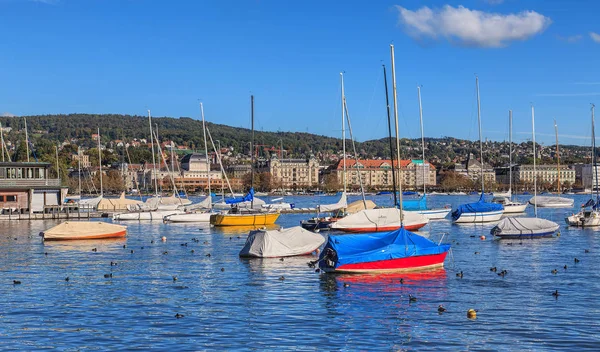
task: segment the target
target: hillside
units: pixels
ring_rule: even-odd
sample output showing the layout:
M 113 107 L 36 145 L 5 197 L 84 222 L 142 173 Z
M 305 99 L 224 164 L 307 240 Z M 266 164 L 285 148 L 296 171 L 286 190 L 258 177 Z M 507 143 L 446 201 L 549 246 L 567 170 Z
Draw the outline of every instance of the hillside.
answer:
M 50 115 L 26 116 L 30 138 L 34 144 L 42 142 L 47 143 L 70 142 L 87 147 L 95 147 L 92 137 L 99 127 L 103 143 L 118 140 L 127 140 L 148 138 L 148 117 L 113 114 L 69 114 L 67 115 Z M 273 132 L 255 131 L 256 144 L 278 148 L 282 144 L 287 156 L 304 157 L 314 154 L 325 163 L 331 163 L 338 159 L 342 148 L 341 139 L 300 132 Z M 186 146 L 192 149 L 203 149 L 203 139 L 202 122 L 191 118 L 154 117 L 152 122 L 158 126 L 158 132 L 162 141 L 172 140 L 178 145 Z M 478 153 L 478 142 L 445 137 L 446 138 L 426 138 L 426 158 L 430 159 L 438 166 L 450 166 L 465 159 L 469 153 Z M 207 122 L 214 141 L 220 140 L 222 146 L 233 147 L 234 153 L 248 154 L 252 130 Z M 355 144 L 360 158 L 389 158 L 389 142 L 385 138 Z M 490 164 L 497 166 L 506 164 L 508 160 L 508 142 L 485 142 L 485 158 Z M 16 144 L 24 139 L 24 119 L 20 117 L 0 117 L 1 126 L 12 128 L 10 132 L 5 133 L 5 138 Z M 574 163 L 589 160 L 589 148 L 578 146 L 561 146 L 561 157 L 564 163 Z M 420 140 L 401 139 L 402 158 L 420 158 L 421 153 Z M 530 161 L 531 143 L 516 144 L 515 161 L 525 163 Z M 554 147 L 542 147 L 540 152 L 544 162 L 553 162 Z M 353 150 L 348 140 L 348 151 Z

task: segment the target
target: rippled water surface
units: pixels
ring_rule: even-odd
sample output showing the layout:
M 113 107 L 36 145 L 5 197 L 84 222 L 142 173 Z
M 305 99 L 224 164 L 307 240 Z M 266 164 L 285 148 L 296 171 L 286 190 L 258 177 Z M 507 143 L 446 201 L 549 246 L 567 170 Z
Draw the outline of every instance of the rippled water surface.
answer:
M 0 344 L 1 350 L 50 349 L 86 350 L 158 349 L 185 350 L 516 350 L 600 350 L 600 230 L 569 229 L 564 224 L 563 217 L 574 209 L 540 209 L 540 216 L 561 223 L 560 236 L 541 240 L 492 241 L 489 232 L 493 225 L 454 225 L 448 220 L 433 222 L 419 233 L 438 241 L 443 233 L 443 240 L 453 245 L 443 270 L 421 274 L 378 275 L 320 275 L 306 265 L 313 257 L 241 260 L 237 254 L 245 242 L 246 230 L 222 230 L 194 224 L 128 223 L 128 236 L 126 240 L 43 243 L 38 235 L 40 231 L 55 225 L 53 221 L 7 222 L 0 223 Z M 430 205 L 455 205 L 476 200 L 476 196 L 429 196 Z M 290 197 L 299 207 L 338 201 L 336 197 Z M 295 226 L 310 214 L 281 215 L 277 223 L 286 227 Z M 478 309 L 477 320 L 466 319 L 468 308 Z M 489 270 L 493 266 L 509 271 L 504 278 Z M 389 203 L 389 196 L 373 196 L 377 204 Z M 586 196 L 576 196 L 576 205 L 586 201 Z M 437 308 L 442 303 L 448 310 L 438 315 Z M 417 302 L 409 303 L 408 294 L 416 296 Z M 557 299 L 551 295 L 556 289 L 561 294 Z M 462 278 L 455 276 L 460 270 L 465 274 Z

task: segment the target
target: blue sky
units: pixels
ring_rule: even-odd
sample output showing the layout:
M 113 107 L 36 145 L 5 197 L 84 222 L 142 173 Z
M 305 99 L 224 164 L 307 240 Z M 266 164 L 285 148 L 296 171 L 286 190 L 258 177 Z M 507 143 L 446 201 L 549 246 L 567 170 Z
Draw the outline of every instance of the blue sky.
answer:
M 249 128 L 249 94 L 256 95 L 256 127 L 263 130 L 301 131 L 334 136 L 340 136 L 339 72 L 344 70 L 348 105 L 357 141 L 384 137 L 387 131 L 381 63 L 390 68 L 389 43 L 395 44 L 401 136 L 419 138 L 417 85 L 422 85 L 426 136 L 477 139 L 475 73 L 480 79 L 484 138 L 503 140 L 508 138 L 508 109 L 514 112 L 514 140 L 521 141 L 531 138 L 530 103 L 535 104 L 537 140 L 549 144 L 553 143 L 553 118 L 558 122 L 561 144 L 590 144 L 590 102 L 600 103 L 599 63 L 600 28 L 594 15 L 600 12 L 599 1 L 540 0 L 392 1 L 310 1 L 294 2 L 273 0 L 221 1 L 67 0 L 0 0 L 0 112 L 21 115 L 76 112 L 142 114 L 150 108 L 154 116 L 199 117 L 198 100 L 202 99 L 208 121 Z

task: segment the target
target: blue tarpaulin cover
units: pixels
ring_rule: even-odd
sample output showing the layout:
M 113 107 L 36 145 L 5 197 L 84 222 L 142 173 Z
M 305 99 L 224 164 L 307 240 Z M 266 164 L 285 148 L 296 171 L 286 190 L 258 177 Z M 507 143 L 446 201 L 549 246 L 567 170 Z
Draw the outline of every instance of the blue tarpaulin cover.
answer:
M 597 199 L 595 202 L 594 199 L 590 199 L 581 207 L 592 207 L 592 209 L 597 210 L 600 208 L 600 199 Z
M 229 198 L 225 200 L 225 203 L 228 204 L 235 204 L 243 202 L 248 202 L 253 200 L 254 193 L 255 193 L 253 188 L 251 188 L 248 193 L 244 196 L 240 198 Z
M 328 249 L 334 250 L 337 256 L 337 260 L 334 267 L 336 268 L 342 265 L 380 261 L 426 255 L 431 255 L 443 253 L 450 249 L 450 244 L 443 244 L 439 245 L 433 242 L 428 239 L 409 231 L 403 228 L 389 232 L 379 232 L 356 235 L 330 235 L 327 243 L 320 257 L 320 266 L 325 266 L 324 256 L 329 252 Z
M 457 220 L 463 213 L 477 213 L 486 212 L 499 211 L 504 209 L 502 204 L 493 203 L 485 202 L 484 198 L 484 194 L 482 194 L 478 202 L 465 204 L 459 206 L 456 210 L 452 212 L 452 216 L 453 220 Z

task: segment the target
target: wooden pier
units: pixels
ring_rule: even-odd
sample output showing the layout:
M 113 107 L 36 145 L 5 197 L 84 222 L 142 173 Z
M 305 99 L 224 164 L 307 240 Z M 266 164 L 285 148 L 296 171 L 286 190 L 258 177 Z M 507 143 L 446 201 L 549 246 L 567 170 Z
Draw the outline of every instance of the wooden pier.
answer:
M 43 212 L 30 213 L 19 209 L 3 209 L 3 213 L 0 216 L 0 221 L 5 220 L 35 220 L 58 219 L 83 219 L 106 218 L 112 218 L 113 212 L 103 212 L 83 210 L 77 206 L 65 205 L 55 205 L 53 206 L 45 206 Z

